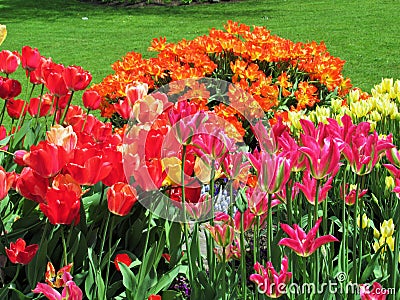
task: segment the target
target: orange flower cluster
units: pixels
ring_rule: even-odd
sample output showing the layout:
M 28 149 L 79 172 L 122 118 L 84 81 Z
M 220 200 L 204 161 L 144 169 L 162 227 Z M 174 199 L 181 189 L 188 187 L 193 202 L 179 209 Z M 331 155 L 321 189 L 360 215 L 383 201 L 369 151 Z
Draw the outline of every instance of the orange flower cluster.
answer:
M 103 98 L 102 104 L 100 108 L 103 116 L 110 117 L 115 111 L 112 104 L 125 97 L 125 91 L 127 84 L 137 81 L 148 84 L 150 92 L 168 83 L 182 79 L 206 77 L 216 78 L 234 83 L 250 95 L 252 99 L 244 99 L 244 97 L 230 97 L 230 101 L 235 101 L 234 108 L 245 106 L 249 108 L 255 107 L 251 114 L 255 116 L 259 115 L 258 109 L 282 115 L 281 111 L 311 109 L 318 101 L 322 106 L 325 98 L 331 93 L 336 93 L 340 96 L 346 95 L 351 87 L 350 80 L 343 77 L 342 72 L 344 61 L 330 55 L 324 43 L 296 43 L 272 34 L 264 27 L 254 26 L 252 30 L 249 26 L 228 20 L 224 30 L 212 29 L 208 35 L 200 36 L 192 40 L 182 40 L 177 43 L 168 43 L 165 38 L 153 39 L 149 50 L 159 52 L 155 58 L 144 59 L 140 54 L 132 52 L 127 54 L 122 60 L 115 62 L 112 66 L 115 73 L 108 76 L 99 84 L 92 86 L 91 90 L 96 90 Z M 220 115 L 232 119 L 232 113 L 228 105 L 218 105 L 218 111 Z

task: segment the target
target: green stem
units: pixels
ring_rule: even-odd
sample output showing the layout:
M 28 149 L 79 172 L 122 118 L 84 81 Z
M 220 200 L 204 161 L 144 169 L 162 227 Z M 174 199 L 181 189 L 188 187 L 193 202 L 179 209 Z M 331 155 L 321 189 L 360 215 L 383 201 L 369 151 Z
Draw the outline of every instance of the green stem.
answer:
M 226 298 L 226 255 L 225 250 L 226 252 L 226 247 L 224 247 L 222 248 L 223 254 L 222 252 L 223 257 L 222 264 L 222 294 L 223 298 L 221 299 L 225 300 Z
M 314 266 L 313 264 L 314 276 L 314 281 L 313 279 L 316 289 L 314 290 L 318 291 L 319 285 L 319 249 L 317 249 L 314 254 L 314 260 L 313 258 Z M 314 206 L 314 223 L 316 223 L 318 219 L 318 208 L 320 180 L 318 179 L 317 178 L 316 189 L 315 199 Z M 313 299 L 315 299 L 314 294 L 312 298 Z M 311 229 L 311 224 L 310 227 Z
M 193 269 L 192 265 L 189 240 L 189 232 L 186 215 L 185 191 L 185 174 L 184 169 L 186 157 L 186 152 L 187 148 L 186 145 L 183 145 L 182 152 L 181 176 L 181 185 L 182 191 L 181 196 L 181 200 L 183 212 L 183 218 L 184 234 L 188 263 L 189 279 L 190 283 L 193 283 L 194 281 Z
M 86 124 L 87 120 L 90 110 L 88 107 L 87 111 L 86 116 L 83 123 L 81 129 L 81 131 L 82 133 Z
M 271 261 L 272 253 L 271 245 L 272 239 L 272 210 L 271 206 L 272 202 L 271 195 L 269 194 L 267 194 L 267 210 L 268 208 L 267 215 L 267 261 Z
M 74 91 L 71 91 L 71 94 L 69 98 L 68 103 L 63 112 L 62 118 L 60 120 L 60 124 L 62 125 L 64 121 L 70 105 L 74 94 Z
M 260 254 L 259 247 L 259 240 L 260 222 L 260 218 L 257 214 L 255 217 L 255 223 L 253 237 L 253 264 L 255 264 L 260 261 L 260 257 L 259 252 Z
M 54 116 L 52 122 L 52 126 L 54 126 L 58 110 L 59 98 L 60 97 L 56 96 L 53 102 L 54 102 L 55 109 L 54 114 Z
M 241 269 L 241 277 L 242 291 L 243 299 L 247 299 L 247 289 L 246 285 L 247 281 L 246 270 L 246 251 L 245 246 L 244 225 L 244 213 L 241 213 L 240 226 L 240 247 L 241 255 L 240 259 Z
M 105 286 L 104 300 L 107 300 L 107 291 L 109 278 L 109 274 L 111 261 L 112 240 L 114 226 L 115 224 L 115 216 L 112 216 L 111 219 L 111 224 L 110 229 L 108 243 L 109 241 L 108 247 L 109 251 L 107 267 L 106 271 Z
M 104 227 L 103 232 L 103 239 L 101 241 L 101 246 L 99 254 L 99 262 L 101 262 L 103 254 L 104 247 L 107 234 L 108 227 L 111 215 L 111 214 L 108 210 L 107 214 L 107 218 L 106 218 Z M 112 236 L 108 237 L 111 238 L 111 237 Z
M 214 250 L 215 246 L 215 242 L 213 238 L 210 237 L 208 240 L 207 247 L 207 256 L 209 266 L 210 278 L 215 279 L 215 272 L 216 260 Z M 212 166 L 211 170 L 210 181 L 210 189 L 209 191 L 211 199 L 211 214 L 212 218 L 210 221 L 210 225 L 214 227 L 214 219 L 215 215 L 214 208 L 214 203 L 215 185 L 214 187 L 215 179 L 214 181 L 215 175 L 214 161 L 213 159 L 211 166 Z
M 361 270 L 362 270 L 362 265 L 363 245 L 363 235 L 364 231 L 362 227 L 362 223 L 363 207 L 363 200 L 362 197 L 359 201 L 359 206 L 360 210 L 359 214 L 360 218 L 360 224 L 359 231 L 360 229 L 359 246 L 359 256 L 358 254 L 359 260 L 359 264 L 358 269 Z M 365 176 L 362 176 L 360 186 L 357 186 L 356 198 L 357 196 L 357 199 L 360 192 L 363 189 L 365 180 Z
M 17 264 L 17 269 L 15 274 L 12 280 L 6 286 L 2 288 L 2 292 L 0 294 L 0 299 L 6 299 L 3 297 L 7 294 L 8 294 L 9 287 L 16 281 L 20 272 L 21 266 L 20 264 Z
M 42 84 L 40 96 L 38 106 L 38 110 L 35 118 L 36 120 L 36 125 L 38 124 L 38 120 L 40 116 L 40 114 L 42 103 L 44 88 L 44 84 Z
M 359 206 L 359 201 L 358 197 L 360 181 L 360 176 L 357 176 L 356 185 L 357 186 L 356 191 L 354 209 L 353 230 L 353 246 L 352 251 L 353 265 L 352 269 L 353 277 L 353 281 L 354 283 L 358 283 L 358 275 L 357 270 L 358 266 L 357 261 L 357 232 L 358 228 L 357 223 L 358 210 Z M 360 216 L 360 220 L 361 222 L 361 218 Z
M 64 262 L 64 266 L 68 265 L 67 250 L 67 248 L 65 240 L 64 232 L 64 228 L 61 224 L 61 236 L 63 248 L 63 254 Z
M 2 125 L 4 117 L 6 106 L 7 102 L 7 98 L 4 102 L 4 103 L 1 113 L 0 126 Z

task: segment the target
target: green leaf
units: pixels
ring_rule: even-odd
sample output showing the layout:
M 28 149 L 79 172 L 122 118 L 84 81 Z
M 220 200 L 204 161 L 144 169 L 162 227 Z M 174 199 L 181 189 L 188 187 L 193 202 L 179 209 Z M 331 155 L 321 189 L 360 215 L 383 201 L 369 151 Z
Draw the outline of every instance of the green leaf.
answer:
M 173 281 L 177 276 L 179 273 L 184 274 L 188 271 L 187 270 L 188 266 L 178 265 L 172 269 L 164 274 L 158 281 L 156 285 L 152 287 L 149 291 L 149 295 L 153 294 L 157 294 L 163 289 L 170 286 Z
M 13 146 L 17 145 L 27 133 L 30 128 L 30 127 L 32 120 L 32 119 L 24 123 L 24 125 L 13 135 L 14 137 L 13 142 Z
M 169 290 L 162 292 L 162 299 L 165 300 L 183 300 L 183 297 L 181 293 L 176 291 Z
M 379 264 L 377 262 L 378 257 L 381 255 L 381 249 L 386 245 L 383 245 L 372 257 L 368 264 L 364 270 L 361 276 L 360 282 L 367 282 L 368 279 L 372 274 L 374 270 L 374 269 L 379 268 Z
M 125 288 L 129 291 L 135 291 L 137 288 L 137 281 L 136 277 L 132 271 L 131 272 L 130 268 L 123 263 L 119 262 L 118 264 L 120 268 L 122 276 L 123 276 L 123 284 Z
M 28 264 L 27 269 L 28 280 L 29 284 L 32 289 L 36 286 L 37 282 L 40 282 L 43 278 L 45 273 L 45 269 L 47 264 L 48 240 L 47 241 L 48 236 L 44 235 L 42 240 L 39 246 L 39 248 L 35 256 L 32 261 Z M 46 224 L 44 231 L 45 230 L 46 230 L 49 225 Z
M 246 193 L 246 188 L 241 188 L 243 189 L 240 189 L 236 198 L 236 202 L 235 202 L 238 209 L 241 213 L 244 213 L 248 206 L 248 202 L 247 197 L 245 191 Z

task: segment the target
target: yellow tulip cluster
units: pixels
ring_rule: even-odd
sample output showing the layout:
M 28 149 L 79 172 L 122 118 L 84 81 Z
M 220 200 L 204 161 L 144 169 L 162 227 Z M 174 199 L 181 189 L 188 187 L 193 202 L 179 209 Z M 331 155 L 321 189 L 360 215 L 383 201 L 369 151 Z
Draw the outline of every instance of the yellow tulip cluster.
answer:
M 394 252 L 394 238 L 393 236 L 395 227 L 393 221 L 392 217 L 391 219 L 387 220 L 384 221 L 380 226 L 380 231 L 378 231 L 375 227 L 374 232 L 374 236 L 376 240 L 373 245 L 375 252 L 377 252 L 382 246 L 386 245 L 389 246 L 390 250 Z M 382 249 L 382 254 L 386 250 L 386 246 Z

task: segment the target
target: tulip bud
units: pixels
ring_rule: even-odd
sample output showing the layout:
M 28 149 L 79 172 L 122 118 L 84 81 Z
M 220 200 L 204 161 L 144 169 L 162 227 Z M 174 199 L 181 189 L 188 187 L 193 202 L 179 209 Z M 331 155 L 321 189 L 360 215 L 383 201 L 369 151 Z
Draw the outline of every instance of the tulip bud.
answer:
M 369 220 L 366 214 L 364 213 L 362 216 L 362 225 L 361 223 L 362 229 L 363 229 L 367 227 L 369 227 Z M 360 215 L 358 215 L 357 220 L 357 226 L 360 227 Z
M 385 179 L 385 186 L 386 190 L 391 191 L 394 189 L 395 185 L 395 183 L 393 177 L 389 176 L 388 175 Z
M 23 150 L 18 150 L 14 152 L 14 154 L 13 159 L 16 164 L 23 167 L 26 166 L 27 166 L 23 159 L 24 155 L 28 153 L 27 151 Z

